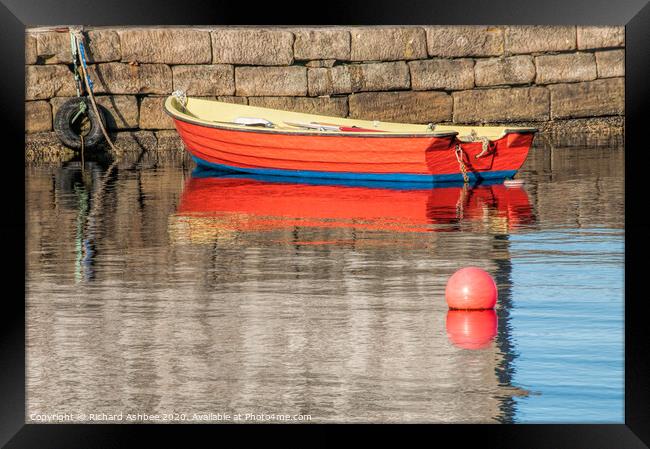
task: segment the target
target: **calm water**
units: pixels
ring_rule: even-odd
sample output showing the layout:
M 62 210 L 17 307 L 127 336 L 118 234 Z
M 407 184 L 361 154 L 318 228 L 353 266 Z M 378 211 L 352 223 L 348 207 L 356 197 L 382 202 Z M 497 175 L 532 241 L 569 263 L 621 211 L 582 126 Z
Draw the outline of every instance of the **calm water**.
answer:
M 623 332 L 624 197 L 622 148 L 557 148 L 533 150 L 520 175 L 523 187 L 483 186 L 476 188 L 396 189 L 389 185 L 357 186 L 290 184 L 276 180 L 210 176 L 193 171 L 192 163 L 104 165 L 87 161 L 83 172 L 79 162 L 26 167 L 27 269 L 27 421 L 42 421 L 36 414 L 70 414 L 60 420 L 108 419 L 114 414 L 180 414 L 175 418 L 219 420 L 221 415 L 309 415 L 312 422 L 624 422 Z M 448 312 L 444 298 L 445 281 L 456 269 L 469 265 L 481 266 L 495 277 L 500 292 L 497 312 Z

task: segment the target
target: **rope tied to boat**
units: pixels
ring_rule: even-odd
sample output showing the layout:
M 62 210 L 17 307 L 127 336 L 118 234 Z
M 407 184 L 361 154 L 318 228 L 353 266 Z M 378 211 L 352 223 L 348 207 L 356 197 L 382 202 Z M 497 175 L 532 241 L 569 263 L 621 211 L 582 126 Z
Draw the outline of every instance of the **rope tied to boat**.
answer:
M 462 174 L 463 180 L 465 184 L 469 183 L 469 178 L 465 164 L 463 160 L 463 151 L 460 145 L 461 144 L 456 144 L 455 149 L 455 155 L 458 162 Z
M 472 129 L 469 135 L 464 136 L 459 139 L 467 142 L 482 141 L 482 151 L 474 156 L 478 159 L 487 155 L 492 146 L 490 140 L 485 136 L 479 136 L 476 130 Z

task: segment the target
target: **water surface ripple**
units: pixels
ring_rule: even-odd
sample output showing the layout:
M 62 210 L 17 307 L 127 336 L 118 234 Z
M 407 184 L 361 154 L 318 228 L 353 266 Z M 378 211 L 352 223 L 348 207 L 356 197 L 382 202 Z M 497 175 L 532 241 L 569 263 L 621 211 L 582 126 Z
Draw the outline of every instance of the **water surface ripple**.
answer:
M 88 414 L 186 414 L 229 414 L 310 415 L 313 422 L 623 422 L 623 313 L 624 221 L 623 150 L 619 148 L 534 149 L 520 174 L 524 187 L 486 185 L 473 188 L 302 183 L 209 174 L 172 163 L 156 167 L 110 167 L 91 162 L 26 167 L 27 271 L 27 421 L 35 421 L 33 414 L 76 413 L 79 421 L 88 421 Z M 456 269 L 471 264 L 492 273 L 500 290 L 496 314 L 465 312 L 449 316 L 444 297 L 445 281 Z

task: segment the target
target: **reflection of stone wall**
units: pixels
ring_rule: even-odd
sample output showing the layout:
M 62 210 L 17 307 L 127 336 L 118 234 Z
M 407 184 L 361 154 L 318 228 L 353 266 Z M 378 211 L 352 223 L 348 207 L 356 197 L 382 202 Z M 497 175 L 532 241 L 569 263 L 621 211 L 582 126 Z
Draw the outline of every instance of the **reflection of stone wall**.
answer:
M 624 195 L 624 159 L 625 153 L 622 147 L 598 148 L 565 147 L 543 148 L 531 153 L 523 169 L 542 177 L 547 176 L 553 181 L 537 184 L 531 192 L 531 199 L 539 222 L 563 224 L 577 228 L 604 227 L 611 228 L 621 228 L 624 214 L 624 205 L 621 199 Z M 592 172 L 600 174 L 594 181 L 583 179 L 586 172 Z
M 498 384 L 494 367 L 503 356 L 492 347 L 483 351 L 459 351 L 449 343 L 445 330 L 444 280 L 461 264 L 473 263 L 494 272 L 493 249 L 495 236 L 490 234 L 434 233 L 411 235 L 369 232 L 352 228 L 335 229 L 289 228 L 260 233 L 235 232 L 207 243 L 170 242 L 169 217 L 175 212 L 187 173 L 175 167 L 156 170 L 117 170 L 110 185 L 104 189 L 102 206 L 82 234 L 75 234 L 81 202 L 73 186 L 85 178 L 77 171 L 51 167 L 28 167 L 26 200 L 29 237 L 26 250 L 28 276 L 27 333 L 28 363 L 27 371 L 28 413 L 49 413 L 62 407 L 93 413 L 193 411 L 303 413 L 313 415 L 314 421 L 495 422 L 501 400 L 511 391 Z M 76 246 L 81 239 L 93 239 L 95 251 L 93 282 L 74 283 Z M 88 193 L 94 197 L 102 171 L 93 166 L 86 168 Z M 350 245 L 300 245 L 311 240 L 350 241 Z M 91 366 L 99 375 L 80 375 Z M 461 252 L 449 257 L 454 247 Z M 471 244 L 458 244 L 469 237 Z
M 479 265 L 494 274 L 500 285 L 500 308 L 507 294 L 509 245 L 500 230 L 414 234 L 377 233 L 351 227 L 342 229 L 286 228 L 267 233 L 231 232 L 199 243 L 180 239 L 173 222 L 188 173 L 173 165 L 152 170 L 118 169 L 112 182 L 104 189 L 102 206 L 85 233 L 76 233 L 81 198 L 73 187 L 85 178 L 64 176 L 65 168 L 28 166 L 26 174 L 27 266 L 27 413 L 54 413 L 64 409 L 112 413 L 129 410 L 151 413 L 172 411 L 257 411 L 313 414 L 314 420 L 493 422 L 515 391 L 496 375 L 506 359 L 501 346 L 481 351 L 456 351 L 445 334 L 444 281 L 459 265 Z M 613 148 L 571 150 L 557 147 L 532 152 L 524 168 L 534 178 L 552 177 L 552 182 L 525 183 L 539 223 L 586 227 L 621 227 L 624 151 Z M 93 238 L 96 251 L 93 283 L 74 283 L 78 239 Z M 87 165 L 87 193 L 95 193 L 103 170 Z M 337 241 L 331 245 L 299 244 L 312 241 Z M 87 375 L 90 368 L 101 375 Z
M 175 89 L 184 89 L 189 95 L 255 105 L 360 118 L 414 122 L 492 123 L 535 122 L 544 128 L 548 122 L 559 125 L 571 119 L 604 117 L 601 128 L 621 128 L 624 109 L 624 27 L 542 26 L 461 26 L 381 27 L 245 28 L 111 28 L 91 29 L 86 32 L 91 75 L 99 101 L 114 116 L 109 126 L 118 130 L 146 130 L 145 134 L 156 137 L 160 131 L 172 128 L 171 120 L 162 111 L 162 100 Z M 51 132 L 53 116 L 64 99 L 75 95 L 68 33 L 39 28 L 27 30 L 26 43 L 26 132 Z

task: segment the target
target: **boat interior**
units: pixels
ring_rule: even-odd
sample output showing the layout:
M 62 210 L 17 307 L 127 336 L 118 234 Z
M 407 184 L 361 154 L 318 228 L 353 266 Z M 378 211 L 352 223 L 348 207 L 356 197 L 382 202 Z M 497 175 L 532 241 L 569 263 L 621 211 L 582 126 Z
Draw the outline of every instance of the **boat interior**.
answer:
M 456 135 L 461 140 L 474 140 L 483 137 L 495 140 L 509 133 L 524 133 L 538 131 L 534 128 L 486 126 L 460 126 L 452 124 L 412 124 L 344 118 L 288 111 L 223 102 L 207 99 L 189 97 L 181 99 L 173 94 L 165 101 L 165 108 L 168 114 L 179 120 L 207 127 L 247 130 L 255 129 L 256 131 L 320 135 L 324 134 L 349 135 L 397 136 L 430 137 Z

